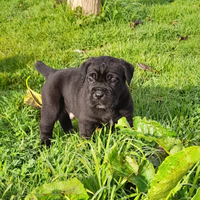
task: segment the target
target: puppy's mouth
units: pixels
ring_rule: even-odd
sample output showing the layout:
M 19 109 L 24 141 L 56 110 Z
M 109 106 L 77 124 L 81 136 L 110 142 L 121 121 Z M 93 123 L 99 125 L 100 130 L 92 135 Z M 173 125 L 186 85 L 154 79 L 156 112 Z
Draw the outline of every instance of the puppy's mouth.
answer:
M 101 104 L 97 104 L 96 107 L 97 108 L 101 109 L 105 109 L 106 107 L 106 106 Z

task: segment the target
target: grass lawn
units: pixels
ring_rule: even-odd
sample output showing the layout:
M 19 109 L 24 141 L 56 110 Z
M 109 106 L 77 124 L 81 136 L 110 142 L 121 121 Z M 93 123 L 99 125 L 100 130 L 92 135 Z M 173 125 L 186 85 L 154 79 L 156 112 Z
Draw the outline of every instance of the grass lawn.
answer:
M 53 0 L 1 0 L 0 7 L 0 199 L 22 199 L 34 189 L 47 183 L 58 181 L 64 181 L 75 177 L 79 179 L 87 190 L 91 199 L 107 200 L 112 199 L 145 199 L 147 192 L 140 191 L 136 186 L 112 171 L 108 161 L 108 150 L 117 145 L 125 154 L 134 156 L 139 164 L 142 156 L 147 158 L 158 150 L 154 142 L 147 141 L 115 132 L 111 134 L 107 128 L 95 133 L 96 142 L 82 140 L 78 135 L 77 122 L 74 123 L 77 134 L 71 136 L 65 135 L 58 122 L 54 129 L 53 143 L 50 149 L 41 148 L 39 131 L 40 111 L 24 104 L 23 99 L 26 93 L 26 79 L 30 74 L 29 87 L 40 94 L 44 79 L 34 68 L 35 62 L 39 60 L 52 67 L 57 69 L 73 67 L 77 67 L 88 58 L 92 56 L 108 55 L 124 59 L 135 66 L 135 72 L 131 84 L 130 89 L 135 105 L 134 116 L 138 116 L 159 122 L 165 129 L 177 132 L 176 139 L 180 140 L 185 148 L 200 145 L 200 25 L 199 21 L 200 5 L 199 0 L 103 0 L 102 5 L 102 10 L 99 16 L 84 16 L 78 11 L 71 11 L 67 8 L 66 3 L 58 4 Z M 179 184 L 180 188 L 167 199 L 186 199 L 194 196 L 200 184 L 200 164 L 198 163 L 188 176 Z M 144 63 L 160 73 L 145 71 L 138 67 L 136 63 Z M 139 19 L 144 23 L 134 27 L 130 27 L 130 21 Z M 159 166 L 154 166 L 156 171 Z M 137 151 L 134 155 L 133 150 Z

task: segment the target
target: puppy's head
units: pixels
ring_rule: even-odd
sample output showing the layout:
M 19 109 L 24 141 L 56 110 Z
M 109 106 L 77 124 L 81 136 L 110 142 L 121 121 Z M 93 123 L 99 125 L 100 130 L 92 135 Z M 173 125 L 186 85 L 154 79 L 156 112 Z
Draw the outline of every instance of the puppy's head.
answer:
M 132 65 L 122 59 L 119 59 L 107 56 L 103 56 L 99 57 L 93 57 L 89 59 L 81 65 L 80 70 L 81 68 L 81 76 L 82 82 L 86 82 L 88 90 L 88 102 L 91 107 L 95 107 L 100 109 L 104 109 L 113 108 L 119 103 L 120 98 L 122 94 L 126 88 L 126 80 L 129 85 L 133 75 L 134 69 Z

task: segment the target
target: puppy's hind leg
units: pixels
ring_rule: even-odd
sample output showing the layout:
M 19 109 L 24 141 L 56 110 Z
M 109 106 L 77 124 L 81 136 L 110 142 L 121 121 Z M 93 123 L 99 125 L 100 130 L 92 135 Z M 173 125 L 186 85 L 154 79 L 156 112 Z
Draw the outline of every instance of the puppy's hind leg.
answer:
M 48 146 L 51 144 L 50 139 L 52 138 L 53 128 L 55 123 L 58 119 L 62 110 L 63 105 L 62 104 L 60 95 L 54 93 L 54 95 L 48 91 L 50 89 L 45 85 L 43 86 L 42 95 L 42 105 L 41 114 L 40 129 L 40 133 L 42 144 L 46 144 Z
M 59 117 L 59 121 L 63 129 L 66 133 L 70 131 L 71 133 L 73 130 L 73 128 L 71 120 L 68 113 L 64 110 L 63 110 L 60 115 Z
M 42 106 L 41 114 L 40 129 L 40 133 L 42 144 L 47 144 L 45 145 L 50 146 L 50 139 L 52 138 L 53 128 L 55 123 L 58 119 L 60 113 L 60 109 L 55 107 L 55 106 L 48 107 L 46 106 Z

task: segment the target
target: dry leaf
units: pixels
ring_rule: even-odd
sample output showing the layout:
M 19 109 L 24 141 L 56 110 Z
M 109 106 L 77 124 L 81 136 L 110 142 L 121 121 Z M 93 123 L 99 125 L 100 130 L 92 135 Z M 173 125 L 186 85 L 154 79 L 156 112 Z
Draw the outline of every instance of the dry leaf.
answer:
M 147 21 L 151 21 L 151 18 L 149 16 L 145 19 L 147 19 Z
M 175 25 L 179 22 L 177 21 L 173 21 L 172 25 L 176 26 Z
M 55 0 L 56 4 L 54 4 L 54 8 L 56 9 L 58 4 L 62 4 L 66 2 L 65 0 Z
M 24 103 L 33 107 L 37 109 L 41 109 L 42 105 L 42 100 L 41 95 L 37 93 L 30 89 L 30 87 L 28 85 L 28 81 L 30 77 L 31 76 L 29 76 L 26 81 L 27 91 L 26 95 L 24 99 Z
M 56 4 L 62 4 L 66 2 L 65 0 L 55 0 L 56 2 Z
M 143 63 L 138 63 L 138 66 L 140 69 L 153 71 L 153 72 L 158 73 L 159 73 L 159 72 L 151 68 Z
M 185 37 L 181 36 L 179 38 L 179 42 L 185 40 L 189 39 L 188 38 L 188 36 Z
M 10 20 L 13 20 L 12 16 L 11 16 L 6 19 Z
M 75 52 L 80 53 L 86 53 L 87 51 L 86 50 L 82 50 L 76 49 Z
M 132 20 L 131 24 L 130 22 L 130 27 L 134 28 L 136 26 L 140 24 L 144 24 L 143 23 L 140 19 L 136 20 Z

